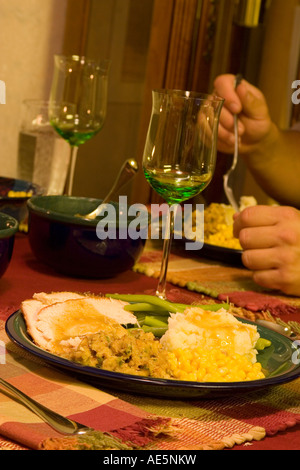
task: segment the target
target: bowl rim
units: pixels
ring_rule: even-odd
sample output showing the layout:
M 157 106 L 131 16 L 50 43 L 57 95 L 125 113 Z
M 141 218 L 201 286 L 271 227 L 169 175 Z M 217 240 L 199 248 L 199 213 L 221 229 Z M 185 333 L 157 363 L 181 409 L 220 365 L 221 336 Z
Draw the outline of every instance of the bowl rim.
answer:
M 0 219 L 6 220 L 7 224 L 11 224 L 6 228 L 5 228 L 1 230 L 0 228 L 0 239 L 9 238 L 15 235 L 16 232 L 18 231 L 19 225 L 18 221 L 13 217 L 5 213 L 0 211 Z
M 33 196 L 27 201 L 27 206 L 29 213 L 29 227 L 30 225 L 30 215 L 35 214 L 48 220 L 78 226 L 96 228 L 102 217 L 98 217 L 90 220 L 72 215 L 65 214 L 51 209 L 47 209 L 38 205 L 38 201 L 42 200 L 61 199 L 66 198 L 66 200 L 74 200 L 78 201 L 83 200 L 94 204 L 90 209 L 90 211 L 94 210 L 102 201 L 102 199 L 80 196 L 56 195 L 39 195 Z M 135 219 L 134 215 L 127 215 L 126 218 L 121 220 L 117 218 L 115 220 L 111 220 L 112 223 L 116 223 L 115 227 L 120 229 L 124 228 L 128 229 L 128 224 Z M 111 204 L 115 206 L 116 210 L 119 206 L 118 202 L 112 201 Z M 103 218 L 106 222 L 106 214 Z M 118 209 L 116 213 L 119 214 Z M 148 227 L 148 220 L 147 225 Z
M 65 198 L 69 200 L 85 200 L 95 204 L 95 208 L 96 206 L 101 203 L 101 199 L 79 196 L 55 195 L 36 195 L 38 196 L 33 196 L 27 201 L 27 205 L 29 213 L 34 213 L 43 217 L 47 219 L 63 223 L 71 223 L 72 225 L 87 226 L 94 227 L 98 224 L 99 220 L 98 218 L 91 220 L 85 219 L 71 215 L 65 214 L 41 207 L 36 204 L 39 200 L 61 199 Z

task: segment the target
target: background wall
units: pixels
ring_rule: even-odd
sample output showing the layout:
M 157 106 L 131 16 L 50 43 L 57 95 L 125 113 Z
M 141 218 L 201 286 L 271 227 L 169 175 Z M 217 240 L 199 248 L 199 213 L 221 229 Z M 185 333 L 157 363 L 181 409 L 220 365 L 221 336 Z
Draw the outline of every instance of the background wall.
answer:
M 148 119 L 147 108 L 149 104 L 149 90 L 158 83 L 175 86 L 185 70 L 193 70 L 193 76 L 186 82 L 199 91 L 206 91 L 206 85 L 211 85 L 216 74 L 226 72 L 236 73 L 240 55 L 236 54 L 242 44 L 241 36 L 237 42 L 232 21 L 234 0 L 104 0 L 0 0 L 0 79 L 6 82 L 6 105 L 0 105 L 0 176 L 16 176 L 17 149 L 21 107 L 22 100 L 28 98 L 48 99 L 53 67 L 53 54 L 58 53 L 79 54 L 111 58 L 107 120 L 100 134 L 80 148 L 74 183 L 74 193 L 80 195 L 102 197 L 107 193 L 123 161 L 131 156 L 140 160 Z M 299 53 L 297 46 L 300 36 L 299 9 L 300 0 L 265 0 L 270 6 L 262 29 L 252 40 L 252 48 L 247 59 L 247 71 L 250 79 L 254 78 L 267 96 L 273 118 L 280 126 L 287 127 L 290 113 L 288 96 L 291 79 L 296 72 L 291 63 L 296 64 Z M 265 202 L 266 197 L 247 172 L 242 172 L 237 185 L 242 188 L 242 194 L 254 194 L 260 202 Z M 222 196 L 222 175 L 220 172 L 218 192 L 216 181 L 207 188 L 211 197 Z M 140 199 L 146 183 L 142 174 L 133 191 L 135 199 Z M 172 71 L 171 81 L 165 82 Z M 141 120 L 144 126 L 141 133 Z
M 258 85 L 263 91 L 267 99 L 272 119 L 282 128 L 290 128 L 292 104 L 291 98 L 292 92 L 291 86 L 293 81 L 297 78 L 299 59 L 300 43 L 300 0 L 289 0 L 287 3 L 282 0 L 273 0 L 270 8 L 266 23 L 266 29 L 260 73 Z
M 296 79 L 298 75 L 300 44 L 300 0 L 272 0 L 266 18 L 264 40 L 262 47 L 262 54 L 257 85 L 263 92 L 267 101 L 272 119 L 280 128 L 285 129 L 290 127 L 292 115 L 292 103 L 291 99 L 292 93 L 292 81 Z M 243 189 L 244 194 L 254 194 L 260 203 L 269 203 L 269 198 L 256 183 L 249 171 L 245 172 L 245 179 Z
M 21 121 L 21 107 L 23 99 L 48 99 L 53 70 L 53 55 L 58 53 L 75 54 L 82 54 L 92 57 L 108 58 L 112 61 L 109 77 L 109 87 L 107 120 L 101 133 L 79 149 L 74 184 L 74 194 L 95 197 L 103 197 L 110 188 L 121 165 L 126 158 L 132 157 L 136 158 L 136 142 L 143 97 L 143 89 L 152 16 L 153 0 L 0 0 L 0 79 L 6 83 L 6 104 L 0 106 L 0 176 L 17 176 L 18 135 Z
M 112 185 L 122 163 L 128 158 L 138 158 L 137 151 L 137 136 L 142 105 L 149 39 L 152 17 L 153 0 L 91 0 L 85 47 L 85 55 L 92 57 L 108 58 L 112 61 L 109 74 L 108 104 L 107 117 L 103 128 L 99 134 L 79 148 L 74 181 L 74 194 L 101 198 L 105 196 Z M 129 184 L 122 193 L 130 198 L 132 184 Z
M 0 0 L 0 79 L 6 82 L 6 105 L 0 105 L 0 176 L 16 176 L 16 171 L 18 136 L 20 121 L 21 106 L 22 100 L 30 98 L 47 99 L 49 95 L 49 88 L 51 77 L 53 54 L 61 51 L 63 40 L 66 8 L 67 0 Z

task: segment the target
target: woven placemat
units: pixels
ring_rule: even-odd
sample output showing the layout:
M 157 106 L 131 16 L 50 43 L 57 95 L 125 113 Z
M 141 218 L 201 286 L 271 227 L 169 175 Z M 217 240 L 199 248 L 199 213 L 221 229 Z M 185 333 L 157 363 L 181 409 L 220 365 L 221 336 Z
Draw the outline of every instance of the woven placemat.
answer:
M 180 254 L 171 253 L 169 260 L 167 278 L 168 282 L 188 289 L 215 297 L 222 293 L 235 290 L 251 290 L 256 287 L 252 280 L 251 274 L 248 270 L 237 267 L 224 265 L 215 261 L 205 259 L 188 257 Z M 161 250 L 145 250 L 142 256 L 133 268 L 137 272 L 139 272 L 151 277 L 157 278 L 159 277 L 162 254 Z
M 237 266 L 233 266 L 196 255 L 192 257 L 191 252 L 187 253 L 181 250 L 173 250 L 170 255 L 168 267 L 167 280 L 171 284 L 188 289 L 188 290 L 224 300 L 224 295 L 237 292 L 254 292 L 261 295 L 267 295 L 295 308 L 294 313 L 300 313 L 300 298 L 287 296 L 280 293 L 264 289 L 253 282 L 251 271 L 245 268 Z M 149 277 L 158 278 L 159 276 L 162 257 L 162 253 L 161 249 L 153 249 L 151 245 L 146 247 L 141 257 L 133 268 L 137 272 L 142 273 Z

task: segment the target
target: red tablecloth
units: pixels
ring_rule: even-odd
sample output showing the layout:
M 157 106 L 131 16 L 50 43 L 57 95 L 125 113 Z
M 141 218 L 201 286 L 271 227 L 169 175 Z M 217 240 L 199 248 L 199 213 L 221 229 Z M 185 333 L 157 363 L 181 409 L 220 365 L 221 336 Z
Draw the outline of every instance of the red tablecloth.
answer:
M 18 234 L 15 241 L 14 251 L 11 262 L 5 274 L 0 280 L 0 319 L 4 320 L 19 307 L 22 300 L 32 297 L 33 293 L 38 292 L 62 291 L 67 290 L 72 291 L 85 292 L 89 291 L 97 294 L 110 292 L 127 293 L 143 292 L 155 288 L 158 280 L 130 271 L 122 274 L 112 279 L 97 280 L 81 279 L 74 279 L 59 274 L 37 261 L 31 251 L 29 245 L 28 240 L 26 235 Z M 235 446 L 233 450 L 300 450 L 300 425 L 296 425 L 285 432 L 279 432 L 275 436 L 266 438 L 261 441 L 254 441 L 246 445 Z M 188 294 L 184 289 L 182 294 Z

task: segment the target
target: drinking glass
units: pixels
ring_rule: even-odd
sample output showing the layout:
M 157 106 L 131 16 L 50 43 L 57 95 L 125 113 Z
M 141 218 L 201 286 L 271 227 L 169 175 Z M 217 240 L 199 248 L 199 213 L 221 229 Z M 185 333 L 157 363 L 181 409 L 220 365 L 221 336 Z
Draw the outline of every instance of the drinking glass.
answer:
M 49 121 L 49 102 L 44 100 L 32 99 L 27 99 L 22 102 L 22 119 L 19 133 L 18 152 L 18 178 L 33 182 L 43 188 L 45 194 L 63 194 L 65 186 L 69 161 L 69 147 L 67 142 L 60 138 L 51 125 Z
M 216 96 L 195 92 L 176 90 L 152 90 L 152 110 L 145 145 L 143 157 L 143 168 L 146 179 L 150 185 L 167 203 L 169 208 L 168 215 L 167 229 L 164 234 L 163 254 L 159 279 L 156 295 L 161 298 L 166 298 L 166 282 L 168 263 L 172 240 L 175 216 L 178 204 L 191 198 L 203 191 L 211 181 L 215 169 L 217 140 L 219 117 L 224 100 Z M 170 210 L 172 205 L 174 210 Z
M 78 146 L 83 144 L 97 134 L 102 128 L 106 117 L 107 103 L 107 93 L 108 73 L 110 62 L 109 60 L 97 60 L 75 55 L 70 56 L 54 55 L 54 71 L 50 95 L 49 115 L 51 124 L 60 136 L 66 140 L 70 145 L 71 151 L 66 191 L 67 195 L 72 195 L 73 180 L 78 149 Z

